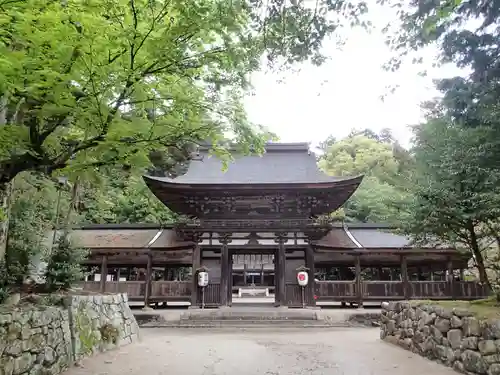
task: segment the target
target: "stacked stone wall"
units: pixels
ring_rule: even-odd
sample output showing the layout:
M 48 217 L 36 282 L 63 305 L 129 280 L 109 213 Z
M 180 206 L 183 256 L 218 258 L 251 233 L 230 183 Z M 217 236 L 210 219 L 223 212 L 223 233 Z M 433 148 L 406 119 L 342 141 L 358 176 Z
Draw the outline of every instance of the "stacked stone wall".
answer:
M 48 375 L 59 374 L 77 361 L 86 356 L 105 351 L 135 342 L 139 339 L 139 329 L 134 317 L 128 306 L 127 296 L 123 294 L 114 295 L 73 295 L 64 297 L 60 301 L 62 306 L 26 305 L 21 305 L 14 307 L 0 307 L 0 375 Z
M 424 304 L 412 304 L 408 302 L 383 303 L 381 319 L 381 338 L 388 342 L 392 343 L 453 368 L 460 373 L 475 374 L 500 375 L 500 320 L 483 320 L 476 317 L 469 311 L 457 308 L 450 309 L 440 306 Z

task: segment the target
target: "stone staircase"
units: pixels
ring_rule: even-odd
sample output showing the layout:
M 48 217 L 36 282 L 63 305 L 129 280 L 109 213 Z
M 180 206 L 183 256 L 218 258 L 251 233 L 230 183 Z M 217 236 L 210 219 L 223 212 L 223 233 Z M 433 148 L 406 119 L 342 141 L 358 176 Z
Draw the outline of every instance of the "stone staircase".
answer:
M 209 328 L 252 329 L 295 328 L 328 328 L 362 326 L 370 326 L 369 320 L 359 318 L 360 314 L 352 315 L 333 314 L 325 315 L 320 310 L 310 309 L 257 308 L 246 307 L 242 308 L 233 307 L 218 309 L 201 309 L 185 310 L 174 316 L 165 314 L 160 311 L 138 312 L 134 314 L 141 328 Z

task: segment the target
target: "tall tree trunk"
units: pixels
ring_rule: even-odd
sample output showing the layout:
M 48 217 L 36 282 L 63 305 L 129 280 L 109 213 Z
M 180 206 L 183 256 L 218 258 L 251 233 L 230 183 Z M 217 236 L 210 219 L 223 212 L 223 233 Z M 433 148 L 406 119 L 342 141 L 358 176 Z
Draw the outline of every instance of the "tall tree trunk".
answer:
M 3 183 L 0 183 L 0 261 L 3 261 L 5 256 L 8 238 L 9 222 L 11 204 L 12 186 L 12 182 L 7 182 Z
M 69 228 L 71 220 L 72 213 L 75 211 L 78 205 L 78 196 L 79 182 L 79 178 L 77 177 L 71 188 L 70 197 L 70 201 L 66 215 L 63 225 L 63 236 L 65 236 L 66 237 L 69 233 Z
M 470 244 L 473 256 L 474 256 L 479 275 L 480 282 L 487 285 L 491 290 L 491 284 L 487 274 L 483 256 L 479 245 L 477 235 L 473 226 L 472 222 L 468 222 L 467 228 L 469 232 L 470 240 Z

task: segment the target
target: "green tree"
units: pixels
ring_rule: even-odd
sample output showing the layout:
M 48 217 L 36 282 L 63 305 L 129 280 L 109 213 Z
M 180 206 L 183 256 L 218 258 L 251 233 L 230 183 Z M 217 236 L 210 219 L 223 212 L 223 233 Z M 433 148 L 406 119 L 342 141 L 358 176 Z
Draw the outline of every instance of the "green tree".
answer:
M 412 168 L 410 155 L 396 143 L 392 143 L 392 137 L 386 129 L 380 135 L 368 129 L 363 131 L 354 131 L 346 138 L 330 144 L 319 162 L 319 166 L 328 174 L 336 176 L 342 176 L 365 175 L 363 182 L 351 199 L 345 204 L 341 212 L 335 213 L 336 217 L 347 221 L 368 222 L 389 222 L 401 220 L 406 213 L 403 206 L 408 197 L 408 177 Z
M 119 171 L 110 171 L 109 175 L 101 179 L 100 183 L 96 184 L 84 184 L 81 191 L 77 210 L 79 214 L 79 222 L 92 224 L 99 223 L 172 223 L 175 219 L 176 215 L 167 208 L 153 195 L 145 184 L 141 176 L 137 175 L 132 175 Z
M 496 225 L 500 216 L 500 174 L 496 166 L 488 166 L 484 164 L 484 155 L 488 150 L 493 130 L 486 128 L 469 128 L 461 126 L 445 115 L 438 117 L 430 117 L 428 121 L 415 127 L 415 143 L 414 150 L 417 166 L 414 178 L 414 199 L 409 207 L 410 216 L 404 224 L 406 232 L 411 235 L 416 243 L 425 244 L 451 244 L 470 252 L 476 264 L 481 282 L 489 283 L 483 252 L 482 241 L 492 234 L 487 229 Z
M 500 80 L 498 39 L 500 39 L 500 4 L 495 1 L 482 0 L 478 1 L 468 0 L 435 1 L 429 0 L 410 3 L 409 8 L 406 1 L 396 0 L 387 0 L 382 2 L 399 6 L 400 23 L 395 22 L 392 28 L 387 28 L 390 33 L 389 42 L 397 54 L 387 65 L 396 70 L 400 65 L 402 57 L 420 50 L 433 42 L 439 46 L 439 63 L 453 63 L 464 70 L 464 76 L 441 79 L 437 81 L 437 87 L 444 94 L 443 103 L 448 116 L 466 126 L 489 126 L 499 131 L 494 137 L 500 139 L 500 123 L 499 118 L 500 98 L 498 94 L 500 87 Z M 492 156 L 500 161 L 500 143 L 495 145 L 497 150 Z
M 263 54 L 269 63 L 284 66 L 307 60 L 317 64 L 322 63 L 321 44 L 346 19 L 358 24 L 366 10 L 365 2 L 354 3 L 341 1 L 321 0 L 311 7 L 301 0 L 291 2 L 242 0 L 164 1 L 135 0 L 53 1 L 31 0 L 26 1 L 5 1 L 0 3 L 0 196 L 2 206 L 0 241 L 0 255 L 4 246 L 8 221 L 8 198 L 12 179 L 22 171 L 37 171 L 51 175 L 54 171 L 71 169 L 74 173 L 107 165 L 124 165 L 141 168 L 151 164 L 150 153 L 185 149 L 186 145 L 208 140 L 216 144 L 229 134 L 248 151 L 251 144 L 258 152 L 270 134 L 246 120 L 241 99 L 249 85 L 248 76 L 258 68 Z M 342 17 L 330 17 L 332 11 Z

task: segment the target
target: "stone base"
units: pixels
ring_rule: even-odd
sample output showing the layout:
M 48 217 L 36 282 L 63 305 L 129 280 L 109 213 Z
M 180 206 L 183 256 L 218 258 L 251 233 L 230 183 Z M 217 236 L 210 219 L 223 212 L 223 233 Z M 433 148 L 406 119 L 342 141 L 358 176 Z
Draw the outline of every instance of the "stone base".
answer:
M 197 305 L 191 305 L 187 308 L 190 309 L 200 309 L 201 307 Z
M 308 309 L 313 310 L 321 310 L 321 307 L 319 306 L 307 306 L 304 308 Z
M 148 306 L 144 306 L 142 309 L 142 311 L 153 311 L 154 309 Z

